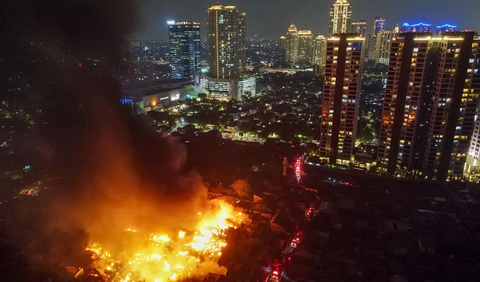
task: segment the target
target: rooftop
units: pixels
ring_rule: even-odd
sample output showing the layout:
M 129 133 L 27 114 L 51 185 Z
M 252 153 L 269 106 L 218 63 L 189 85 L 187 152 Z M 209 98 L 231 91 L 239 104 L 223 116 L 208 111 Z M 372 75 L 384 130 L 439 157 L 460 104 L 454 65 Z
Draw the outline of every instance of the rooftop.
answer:
M 127 91 L 133 91 L 142 89 L 158 87 L 161 88 L 169 88 L 172 84 L 185 83 L 192 81 L 189 79 L 168 79 L 166 80 L 142 81 L 135 81 L 125 84 L 124 83 L 123 89 Z

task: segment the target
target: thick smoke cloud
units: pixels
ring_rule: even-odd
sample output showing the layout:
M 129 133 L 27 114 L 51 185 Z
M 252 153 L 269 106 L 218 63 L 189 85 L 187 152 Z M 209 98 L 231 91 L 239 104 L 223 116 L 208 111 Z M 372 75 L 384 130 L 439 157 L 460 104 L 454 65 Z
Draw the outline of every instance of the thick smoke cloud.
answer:
M 159 138 L 144 120 L 132 117 L 128 109 L 119 103 L 121 93 L 118 81 L 111 77 L 121 75 L 126 63 L 126 48 L 129 36 L 140 23 L 135 0 L 94 0 L 4 0 L 1 5 L 0 16 L 5 23 L 0 32 L 0 47 L 4 57 L 0 64 L 4 75 L 19 73 L 26 77 L 34 92 L 41 97 L 43 113 L 42 144 L 48 144 L 50 153 L 60 173 L 61 187 L 50 194 L 44 219 L 36 230 L 47 234 L 54 227 L 62 230 L 81 229 L 89 236 L 113 240 L 117 232 L 132 224 L 153 232 L 155 228 L 189 228 L 194 222 L 196 211 L 206 208 L 206 190 L 199 176 L 194 173 L 183 173 L 181 168 L 186 156 L 186 148 L 167 139 Z M 72 244 L 66 239 L 52 244 Z M 88 68 L 96 59 L 99 64 L 94 68 Z

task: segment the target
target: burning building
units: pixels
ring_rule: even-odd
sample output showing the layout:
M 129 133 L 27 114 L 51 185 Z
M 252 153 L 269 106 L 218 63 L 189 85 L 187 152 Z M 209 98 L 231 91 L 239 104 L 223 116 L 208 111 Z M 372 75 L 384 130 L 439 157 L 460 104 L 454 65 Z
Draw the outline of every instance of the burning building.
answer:
M 211 209 L 204 214 L 200 212 L 197 215 L 198 222 L 194 230 L 172 230 L 168 233 L 145 233 L 132 227 L 128 228 L 118 236 L 122 237 L 120 246 L 109 246 L 109 241 L 104 244 L 92 241 L 86 250 L 91 253 L 94 262 L 91 268 L 98 269 L 104 279 L 111 281 L 153 281 L 157 282 L 182 280 L 190 278 L 204 278 L 208 273 L 226 274 L 227 269 L 218 265 L 218 260 L 221 256 L 223 248 L 227 245 L 226 232 L 231 228 L 237 228 L 246 219 L 243 213 L 237 211 L 230 205 L 220 200 L 212 200 Z

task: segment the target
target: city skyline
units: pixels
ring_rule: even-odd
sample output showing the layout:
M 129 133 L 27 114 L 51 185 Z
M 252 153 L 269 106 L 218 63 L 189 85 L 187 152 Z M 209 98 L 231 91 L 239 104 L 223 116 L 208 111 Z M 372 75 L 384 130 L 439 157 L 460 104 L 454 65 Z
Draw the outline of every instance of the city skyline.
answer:
M 460 29 L 467 29 L 480 30 L 480 18 L 475 16 L 475 11 L 480 10 L 480 2 L 463 0 L 455 2 L 443 0 L 438 1 L 430 0 L 419 2 L 409 1 L 400 3 L 394 2 L 385 5 L 385 1 L 375 0 L 364 1 L 350 0 L 353 10 L 352 21 L 367 20 L 368 32 L 372 29 L 371 25 L 375 17 L 382 17 L 386 19 L 386 29 L 392 29 L 396 24 L 426 22 L 434 25 L 449 24 L 456 25 Z M 247 14 L 249 20 L 247 24 L 247 38 L 255 36 L 276 38 L 285 34 L 284 30 L 293 22 L 297 26 L 302 26 L 302 28 L 312 30 L 313 34 L 328 34 L 329 9 L 334 0 L 314 1 L 301 0 L 289 3 L 289 2 L 270 1 L 267 3 L 250 0 L 232 0 L 230 1 L 222 1 L 218 4 L 229 5 L 235 5 Z M 202 25 L 206 23 L 205 10 L 218 1 L 200 1 L 186 0 L 184 5 L 178 5 L 171 2 L 165 2 L 157 3 L 152 0 L 148 0 L 138 7 L 142 23 L 135 34 L 142 39 L 148 38 L 166 40 L 167 36 L 167 20 L 184 21 L 199 21 Z M 276 13 L 270 11 L 275 4 Z M 415 9 L 411 8 L 415 3 Z M 202 37 L 206 36 L 202 31 Z

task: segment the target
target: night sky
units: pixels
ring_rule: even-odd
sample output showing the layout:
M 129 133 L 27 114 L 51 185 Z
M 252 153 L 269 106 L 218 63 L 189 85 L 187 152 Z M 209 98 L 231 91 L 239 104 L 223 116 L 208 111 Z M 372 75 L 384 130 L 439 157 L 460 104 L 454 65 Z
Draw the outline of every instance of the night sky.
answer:
M 408 22 L 412 23 L 423 22 L 431 23 L 433 27 L 439 24 L 448 23 L 456 25 L 461 29 L 472 29 L 480 31 L 480 0 L 349 0 L 353 7 L 353 20 L 366 19 L 368 24 L 368 28 L 370 32 L 373 18 L 380 15 L 386 19 L 387 28 L 393 28 L 396 23 Z M 278 37 L 284 34 L 289 25 L 294 22 L 299 29 L 311 29 L 315 34 L 320 33 L 326 34 L 328 30 L 329 7 L 335 0 L 222 0 L 218 3 L 225 5 L 236 5 L 239 10 L 247 13 L 247 36 Z M 142 38 L 167 39 L 166 21 L 170 19 L 178 21 L 197 21 L 204 25 L 206 18 L 206 9 L 218 2 L 214 0 L 145 0 L 138 1 L 141 18 L 143 23 L 138 32 L 138 36 Z

